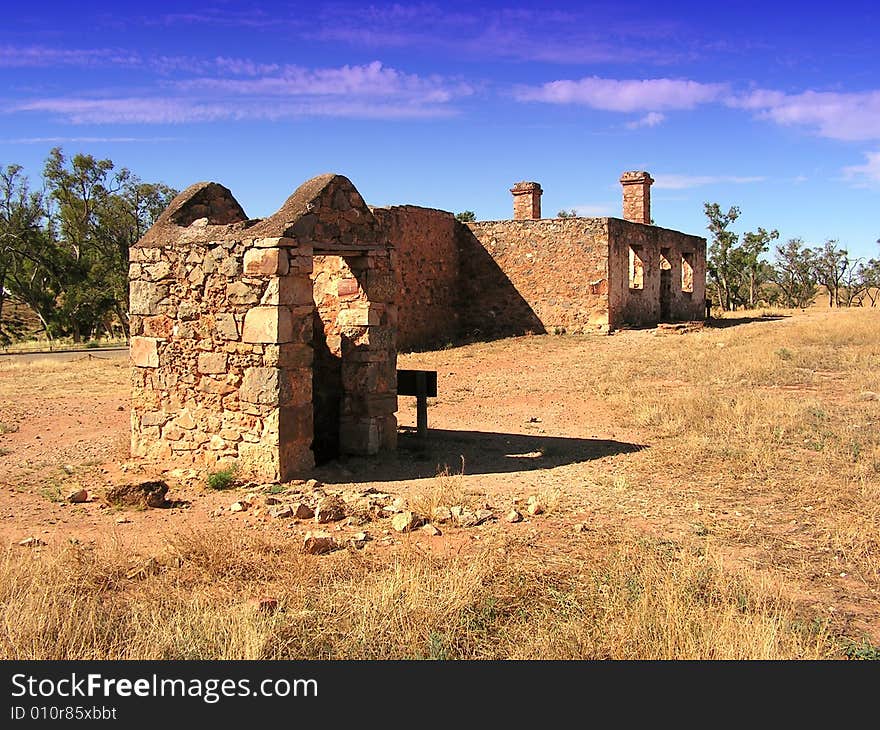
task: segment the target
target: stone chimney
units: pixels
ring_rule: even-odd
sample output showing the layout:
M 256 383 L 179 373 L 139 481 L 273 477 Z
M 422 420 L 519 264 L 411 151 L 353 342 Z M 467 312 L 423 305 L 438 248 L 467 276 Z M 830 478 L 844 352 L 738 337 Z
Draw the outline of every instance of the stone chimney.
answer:
M 629 171 L 623 173 L 620 179 L 623 189 L 623 218 L 628 221 L 647 224 L 651 223 L 650 187 L 654 181 L 647 171 Z
M 514 184 L 510 191 L 514 197 L 513 202 L 514 220 L 541 219 L 541 201 L 542 189 L 539 183 L 523 181 Z

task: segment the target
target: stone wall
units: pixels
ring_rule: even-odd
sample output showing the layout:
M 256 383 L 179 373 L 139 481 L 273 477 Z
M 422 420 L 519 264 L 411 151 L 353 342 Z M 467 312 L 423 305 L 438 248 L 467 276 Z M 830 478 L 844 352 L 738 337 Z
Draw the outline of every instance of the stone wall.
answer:
M 234 463 L 246 473 L 269 480 L 289 477 L 290 470 L 307 469 L 313 464 L 310 450 L 312 427 L 311 384 L 311 251 L 286 238 L 218 238 L 211 241 L 170 241 L 164 246 L 137 246 L 130 251 L 130 289 L 132 384 L 132 454 L 177 464 L 210 467 Z
M 372 212 L 381 225 L 388 240 L 394 247 L 394 264 L 397 287 L 397 349 L 401 352 L 443 344 L 456 340 L 459 335 L 459 305 L 461 285 L 457 231 L 461 224 L 449 212 L 414 206 L 396 206 L 388 208 L 373 208 Z
M 609 297 L 611 327 L 629 325 L 652 325 L 662 320 L 675 321 L 702 320 L 705 316 L 706 239 L 668 229 L 643 225 L 612 218 L 608 220 L 609 230 L 609 268 L 611 287 Z M 642 274 L 642 288 L 631 287 L 633 261 L 631 248 L 641 262 Z M 662 275 L 668 277 L 667 298 L 665 308 L 661 294 Z M 689 285 L 692 291 L 685 290 Z
M 396 444 L 395 286 L 390 249 L 382 230 L 349 180 L 339 175 L 323 175 L 302 184 L 273 217 L 249 221 L 228 190 L 214 183 L 199 183 L 179 194 L 146 235 L 130 251 L 130 297 L 132 382 L 131 451 L 134 457 L 146 457 L 170 464 L 204 466 L 235 465 L 244 476 L 271 481 L 287 480 L 315 465 L 315 438 L 331 432 L 335 453 L 372 454 Z M 338 418 L 315 431 L 315 412 L 321 410 L 328 374 L 339 379 L 330 391 L 338 406 Z M 316 381 L 321 398 L 314 399 Z
M 394 414 L 397 410 L 396 386 L 395 287 L 391 257 L 381 254 L 315 255 L 313 266 L 313 288 L 315 305 L 313 349 L 314 452 L 317 463 L 336 458 L 341 453 L 369 454 L 396 447 L 397 423 Z
M 558 218 L 554 219 L 479 222 L 465 224 L 459 236 L 461 271 L 461 321 L 463 332 L 470 337 L 498 337 L 527 333 L 561 332 L 580 333 L 607 329 L 609 319 L 608 227 L 607 218 Z

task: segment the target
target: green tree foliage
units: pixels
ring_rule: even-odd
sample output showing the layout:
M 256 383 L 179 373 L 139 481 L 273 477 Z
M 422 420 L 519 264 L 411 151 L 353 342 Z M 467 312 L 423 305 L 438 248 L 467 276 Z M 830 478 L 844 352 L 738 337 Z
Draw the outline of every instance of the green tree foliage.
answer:
M 775 250 L 775 265 L 772 269 L 772 279 L 778 288 L 783 306 L 803 308 L 812 303 L 817 293 L 817 285 L 815 255 L 814 251 L 805 245 L 801 238 L 792 238 L 782 245 L 778 245 Z
M 42 196 L 29 190 L 29 181 L 18 164 L 0 168 L 0 312 L 5 301 L 9 296 L 28 306 L 38 317 L 45 331 L 51 336 L 55 298 L 58 294 L 63 264 L 50 254 L 52 248 Z M 7 342 L 17 333 L 14 322 L 0 320 L 0 341 Z
M 574 208 L 567 210 L 561 210 L 557 213 L 557 217 L 562 218 L 575 218 L 579 216 L 577 212 Z
M 468 210 L 455 214 L 455 218 L 459 221 L 464 222 L 472 222 L 476 220 L 475 212 Z
M 728 230 L 729 226 L 740 216 L 740 209 L 734 205 L 726 212 L 722 211 L 719 204 L 706 202 L 704 206 L 704 212 L 708 219 L 707 228 L 712 236 L 707 253 L 707 267 L 710 280 L 710 289 L 722 310 L 728 311 L 732 309 L 734 302 L 733 293 L 737 276 L 737 263 L 733 252 L 738 241 L 738 235 Z
M 861 288 L 861 293 L 870 303 L 870 307 L 876 307 L 880 297 L 880 259 L 870 259 L 866 262 L 859 265 L 858 272 L 858 282 Z
M 70 335 L 76 341 L 118 329 L 128 335 L 128 251 L 162 212 L 177 191 L 161 183 L 145 183 L 125 168 L 116 171 L 112 161 L 80 153 L 67 159 L 60 148 L 50 150 L 43 172 L 45 194 L 31 193 L 18 165 L 5 168 L 0 179 L 0 198 L 5 199 L 8 212 L 3 219 L 4 240 L 17 241 L 4 248 L 6 258 L 0 258 L 4 286 L 11 295 L 31 308 L 40 318 L 47 336 Z
M 825 285 L 829 298 L 829 307 L 840 306 L 841 300 L 841 290 L 851 265 L 847 250 L 843 248 L 838 248 L 838 241 L 832 239 L 825 242 L 822 248 L 817 248 L 815 254 L 816 275 L 819 284 Z

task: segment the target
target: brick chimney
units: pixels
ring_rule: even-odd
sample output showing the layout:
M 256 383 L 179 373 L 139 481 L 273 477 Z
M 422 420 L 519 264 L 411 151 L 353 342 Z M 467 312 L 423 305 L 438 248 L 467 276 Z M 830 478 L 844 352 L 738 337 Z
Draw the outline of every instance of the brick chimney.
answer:
M 623 189 L 623 218 L 628 221 L 647 224 L 651 223 L 650 187 L 654 181 L 647 171 L 629 171 L 623 173 L 620 179 Z
M 541 219 L 541 201 L 542 189 L 539 183 L 533 182 L 522 181 L 514 184 L 510 191 L 513 195 L 513 220 Z

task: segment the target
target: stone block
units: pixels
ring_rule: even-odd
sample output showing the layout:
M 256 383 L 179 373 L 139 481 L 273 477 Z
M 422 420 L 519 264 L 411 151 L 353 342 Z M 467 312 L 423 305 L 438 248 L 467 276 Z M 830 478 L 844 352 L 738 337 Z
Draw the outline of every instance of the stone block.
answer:
M 274 367 L 252 367 L 245 370 L 241 385 L 239 389 L 239 399 L 246 403 L 265 405 L 277 405 L 281 396 L 280 387 L 284 371 Z
M 241 281 L 235 281 L 227 284 L 226 289 L 226 298 L 232 305 L 251 304 L 256 304 L 259 300 L 259 295 L 256 289 Z
M 145 281 L 131 281 L 129 291 L 130 299 L 129 310 L 131 315 L 149 315 L 156 314 L 159 303 L 167 297 L 168 293 L 168 285 Z
M 155 368 L 159 366 L 158 345 L 159 340 L 152 337 L 132 337 L 130 344 L 130 357 L 133 364 L 138 367 L 144 367 Z
M 148 264 L 143 264 L 142 269 L 144 278 L 148 279 L 155 282 L 164 279 L 169 278 L 172 272 L 171 264 L 167 261 L 159 261 L 159 262 Z
M 286 442 L 282 441 L 279 447 L 279 471 L 281 480 L 288 481 L 297 477 L 304 477 L 315 465 L 313 453 L 308 443 L 290 441 Z
M 337 323 L 340 327 L 377 326 L 380 322 L 382 310 L 376 305 L 353 307 L 340 311 L 337 317 Z
M 364 399 L 365 415 L 372 416 L 384 416 L 395 413 L 398 409 L 398 398 L 396 394 L 383 394 L 374 393 L 367 395 Z
M 309 445 L 313 439 L 313 420 L 314 412 L 311 403 L 294 406 L 286 406 L 279 409 L 278 418 L 278 437 L 280 443 L 294 442 Z
M 238 326 L 234 314 L 227 312 L 216 314 L 214 319 L 215 323 L 215 330 L 219 338 L 223 340 L 238 340 L 239 334 Z
M 378 453 L 381 444 L 378 423 L 373 419 L 363 419 L 356 421 L 344 421 L 340 423 L 340 449 L 343 453 L 355 455 L 373 455 Z
M 239 465 L 241 473 L 262 481 L 273 482 L 278 481 L 280 476 L 278 446 L 269 446 L 259 442 L 253 443 L 243 442 L 238 445 Z
M 198 380 L 197 391 L 221 396 L 228 395 L 236 391 L 236 387 L 225 379 L 214 375 L 206 375 Z
M 253 242 L 254 247 L 261 248 L 290 248 L 295 247 L 298 245 L 295 239 L 287 237 L 266 237 L 268 238 L 256 239 Z
M 294 327 L 290 309 L 282 306 L 261 306 L 252 308 L 246 314 L 242 334 L 242 340 L 247 343 L 260 343 L 279 344 L 293 341 Z M 311 327 L 311 320 L 308 325 Z
M 244 253 L 244 274 L 254 276 L 285 276 L 288 272 L 289 264 L 287 251 L 279 248 L 251 248 Z
M 369 300 L 373 302 L 385 303 L 394 301 L 397 294 L 397 286 L 395 278 L 392 272 L 372 270 L 367 273 L 366 280 L 366 293 Z
M 314 351 L 310 344 L 286 343 L 278 345 L 266 345 L 263 354 L 263 364 L 270 367 L 293 368 L 311 368 L 314 358 Z
M 344 278 L 337 281 L 337 296 L 342 297 L 355 296 L 359 293 L 360 289 L 357 279 L 353 278 Z
M 161 339 L 170 339 L 173 330 L 174 322 L 171 318 L 164 315 L 149 317 L 143 317 L 142 322 L 142 332 L 144 336 Z
M 312 402 L 312 389 L 313 373 L 311 368 L 288 368 L 280 371 L 284 374 L 280 377 L 280 405 L 298 405 Z
M 296 251 L 299 255 L 290 257 L 290 272 L 297 272 L 301 274 L 312 274 L 314 266 L 314 260 L 311 251 L 311 247 L 307 247 L 309 252 L 305 253 L 302 247 Z
M 189 410 L 183 410 L 174 421 L 175 425 L 185 430 L 192 430 L 195 428 L 196 424 L 195 420 Z
M 205 374 L 209 374 L 226 373 L 228 364 L 228 356 L 224 353 L 204 352 L 199 354 L 198 359 L 198 372 Z
M 168 414 L 161 411 L 151 411 L 140 414 L 140 423 L 142 427 L 162 426 L 167 422 L 170 416 Z
M 307 275 L 295 274 L 285 276 L 273 277 L 269 282 L 260 301 L 260 305 L 278 305 L 294 307 L 313 304 L 313 285 L 311 280 Z

